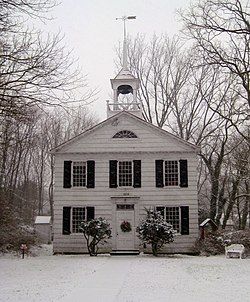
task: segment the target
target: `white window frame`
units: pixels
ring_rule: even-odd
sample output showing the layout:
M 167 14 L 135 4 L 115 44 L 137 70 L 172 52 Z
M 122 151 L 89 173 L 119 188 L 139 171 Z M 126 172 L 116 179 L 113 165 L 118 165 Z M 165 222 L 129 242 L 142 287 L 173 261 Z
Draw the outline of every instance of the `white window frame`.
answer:
M 72 164 L 71 180 L 71 181 L 73 189 L 74 188 L 86 188 L 87 184 L 87 162 L 85 161 L 73 161 Z M 74 164 L 76 164 L 77 163 L 81 164 L 80 163 L 83 165 L 84 163 L 85 167 L 85 185 L 83 186 L 74 185 Z
M 74 234 L 81 234 L 82 236 L 82 232 L 78 231 L 80 232 L 76 232 L 74 231 L 73 222 L 74 217 L 73 216 L 74 209 L 84 209 L 84 214 L 85 212 L 84 216 L 85 216 L 83 221 L 86 221 L 87 219 L 87 207 L 85 206 L 73 206 L 71 212 L 70 222 L 71 228 L 71 233 Z
M 164 187 L 168 187 L 171 188 L 175 187 L 179 187 L 180 181 L 180 170 L 179 161 L 177 160 L 164 160 L 163 170 L 164 174 L 163 173 L 164 179 L 163 178 L 164 182 Z M 176 162 L 177 164 L 177 184 L 175 185 L 166 185 L 166 162 Z
M 133 187 L 134 171 L 134 165 L 133 160 L 120 160 L 118 161 L 117 174 L 117 183 L 118 187 L 123 188 L 127 188 L 125 187 L 129 188 Z M 118 165 L 122 162 L 130 162 L 131 164 L 131 185 L 120 185 L 120 165 Z
M 170 222 L 166 220 L 166 208 L 178 208 L 179 221 L 178 225 L 178 229 L 175 229 L 173 225 L 172 224 L 174 231 L 177 233 L 175 234 L 180 234 L 181 232 L 181 210 L 180 206 L 172 206 L 158 205 L 160 206 L 156 206 L 156 208 L 159 207 L 164 207 L 164 213 L 163 218 L 164 216 L 164 221 L 165 221 L 171 224 Z

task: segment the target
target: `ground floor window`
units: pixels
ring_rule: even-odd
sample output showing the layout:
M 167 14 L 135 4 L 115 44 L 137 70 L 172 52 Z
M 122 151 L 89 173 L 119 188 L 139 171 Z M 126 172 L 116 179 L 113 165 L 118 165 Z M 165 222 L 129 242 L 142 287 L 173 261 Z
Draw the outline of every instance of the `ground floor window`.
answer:
M 156 207 L 156 210 L 161 212 L 164 218 L 164 220 L 172 225 L 174 230 L 178 233 L 180 232 L 180 208 L 178 207 Z
M 73 207 L 72 210 L 72 233 L 81 233 L 80 226 L 81 222 L 85 221 L 86 219 L 85 215 L 86 211 L 86 208 L 84 207 Z
M 89 221 L 95 218 L 95 207 L 88 206 L 82 207 L 77 206 L 79 207 L 63 207 L 63 215 L 62 232 L 64 235 L 68 235 L 72 233 L 81 233 L 80 226 L 82 221 Z

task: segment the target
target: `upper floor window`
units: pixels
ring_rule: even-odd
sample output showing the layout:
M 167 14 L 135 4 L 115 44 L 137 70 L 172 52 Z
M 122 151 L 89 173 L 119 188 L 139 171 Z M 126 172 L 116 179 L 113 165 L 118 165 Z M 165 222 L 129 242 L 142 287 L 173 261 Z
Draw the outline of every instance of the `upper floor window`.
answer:
M 119 161 L 119 186 L 132 186 L 132 179 L 133 175 L 132 170 L 132 161 Z
M 165 161 L 161 159 L 162 160 L 156 160 L 155 163 L 155 175 L 156 187 L 160 187 L 163 188 L 164 186 L 168 187 L 173 186 L 188 187 L 188 164 L 187 160 L 167 160 Z
M 91 160 L 87 160 L 89 161 L 74 161 L 76 162 L 68 161 L 64 161 L 63 176 L 63 187 L 65 188 L 78 187 L 95 188 L 95 161 Z
M 123 130 L 118 132 L 112 137 L 115 138 L 137 138 L 136 134 L 134 132 L 127 130 Z
M 73 187 L 85 187 L 86 185 L 86 162 L 73 162 Z
M 178 181 L 178 161 L 165 161 L 165 186 L 178 186 L 179 182 Z
M 133 186 L 135 188 L 140 188 L 141 186 L 141 160 L 125 161 L 110 160 L 109 163 L 109 187 L 111 188 L 124 187 L 129 187 Z

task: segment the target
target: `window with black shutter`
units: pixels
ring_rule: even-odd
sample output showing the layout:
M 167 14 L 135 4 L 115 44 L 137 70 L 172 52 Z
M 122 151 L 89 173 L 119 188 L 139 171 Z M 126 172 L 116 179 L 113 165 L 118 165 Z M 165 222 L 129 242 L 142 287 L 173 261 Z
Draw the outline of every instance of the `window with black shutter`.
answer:
M 64 165 L 63 182 L 63 188 L 71 188 L 71 169 L 72 161 L 64 161 Z
M 188 165 L 187 160 L 181 160 L 179 161 L 180 165 L 180 187 L 188 187 Z
M 156 187 L 165 187 L 163 186 L 170 187 L 175 187 L 179 185 L 181 187 L 188 187 L 188 164 L 187 160 L 179 160 L 179 162 L 176 160 L 170 160 L 165 161 L 161 160 L 156 160 L 155 163 L 155 177 Z
M 141 186 L 141 160 L 134 160 L 133 163 L 134 163 L 133 172 L 134 172 L 133 179 L 133 184 L 134 188 L 140 188 Z
M 95 161 L 87 161 L 87 188 L 95 188 Z
M 164 186 L 163 177 L 163 160 L 156 160 L 155 163 L 155 175 L 156 187 L 162 187 Z
M 93 207 L 87 206 L 89 207 L 63 207 L 63 227 L 62 232 L 64 235 L 68 235 L 72 233 L 80 233 L 82 232 L 80 227 L 82 222 L 85 221 L 89 221 L 95 218 L 95 208 Z
M 110 160 L 109 163 L 109 187 L 112 188 L 116 188 L 117 186 L 117 160 Z
M 71 207 L 63 207 L 63 214 L 62 231 L 63 235 L 68 235 L 70 234 L 71 226 Z
M 168 207 L 170 206 L 157 206 L 155 210 L 160 212 L 164 218 L 164 220 L 172 225 L 174 230 L 178 233 L 182 234 L 183 235 L 189 235 L 189 208 L 188 206 L 184 206 L 178 207 L 174 206 Z
M 189 235 L 189 207 L 187 206 L 181 206 L 181 234 L 184 235 Z
M 87 207 L 87 221 L 89 221 L 95 218 L 95 208 L 93 207 Z

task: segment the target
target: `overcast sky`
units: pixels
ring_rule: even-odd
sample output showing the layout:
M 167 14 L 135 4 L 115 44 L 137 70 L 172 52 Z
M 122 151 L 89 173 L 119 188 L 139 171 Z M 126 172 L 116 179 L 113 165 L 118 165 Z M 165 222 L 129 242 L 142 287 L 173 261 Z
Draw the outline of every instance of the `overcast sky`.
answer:
M 135 15 L 138 19 L 127 22 L 127 31 L 132 36 L 136 36 L 137 33 L 144 33 L 149 36 L 155 33 L 158 35 L 165 33 L 170 36 L 176 34 L 181 27 L 176 10 L 181 8 L 185 9 L 189 4 L 191 0 L 61 0 L 61 4 L 52 10 L 52 15 L 54 19 L 48 23 L 46 30 L 56 32 L 59 30 L 65 34 L 65 42 L 68 48 L 74 50 L 73 55 L 79 59 L 79 63 L 82 68 L 84 73 L 88 75 L 89 83 L 91 87 L 97 87 L 100 91 L 97 102 L 91 106 L 101 120 L 106 119 L 106 101 L 109 97 L 111 92 L 110 79 L 115 77 L 115 48 L 123 37 L 123 28 L 122 21 L 116 21 L 116 17 Z

